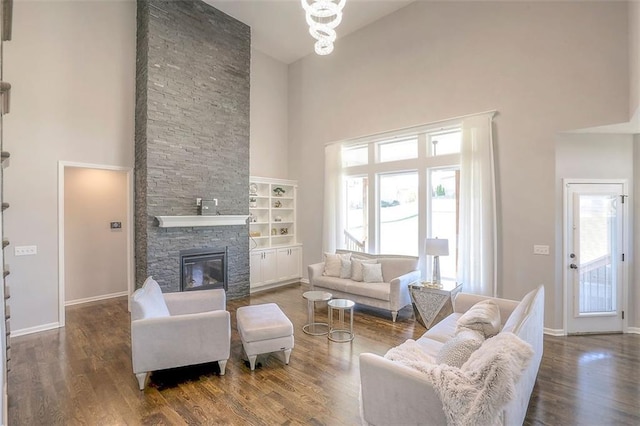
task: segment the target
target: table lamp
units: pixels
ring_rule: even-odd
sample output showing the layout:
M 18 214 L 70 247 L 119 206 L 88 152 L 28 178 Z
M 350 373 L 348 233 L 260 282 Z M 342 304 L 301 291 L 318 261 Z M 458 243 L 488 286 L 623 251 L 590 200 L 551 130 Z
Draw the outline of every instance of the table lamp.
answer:
M 447 239 L 427 238 L 425 242 L 425 254 L 433 256 L 432 280 L 431 283 L 433 285 L 441 285 L 441 280 L 439 262 L 439 256 L 446 256 L 449 254 L 448 241 Z

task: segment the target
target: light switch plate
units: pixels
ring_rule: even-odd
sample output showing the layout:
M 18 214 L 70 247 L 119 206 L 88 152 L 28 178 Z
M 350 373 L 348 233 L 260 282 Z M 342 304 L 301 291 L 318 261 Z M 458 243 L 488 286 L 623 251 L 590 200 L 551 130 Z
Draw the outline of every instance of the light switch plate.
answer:
M 548 255 L 550 254 L 549 247 L 548 245 L 534 245 L 533 252 L 536 255 Z
M 37 253 L 37 247 L 36 245 L 32 245 L 30 246 L 16 246 L 14 249 L 14 255 L 17 256 L 36 255 Z

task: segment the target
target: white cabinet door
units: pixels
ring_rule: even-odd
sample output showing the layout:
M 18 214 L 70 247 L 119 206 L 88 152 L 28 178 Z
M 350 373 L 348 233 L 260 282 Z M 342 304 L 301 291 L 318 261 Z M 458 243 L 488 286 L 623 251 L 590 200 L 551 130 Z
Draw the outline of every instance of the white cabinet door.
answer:
M 301 277 L 301 270 L 300 266 L 301 252 L 300 247 L 292 247 L 288 248 L 282 248 L 278 249 L 277 256 L 278 279 L 281 280 L 299 278 Z
M 252 287 L 259 284 L 262 280 L 262 265 L 263 251 L 252 251 L 250 255 L 250 284 Z
M 253 251 L 250 256 L 250 281 L 251 287 L 255 287 L 268 284 L 277 280 L 277 271 L 276 250 L 262 250 L 258 251 Z
M 262 265 L 262 272 L 263 284 L 271 283 L 277 281 L 277 271 L 276 250 L 265 250 Z

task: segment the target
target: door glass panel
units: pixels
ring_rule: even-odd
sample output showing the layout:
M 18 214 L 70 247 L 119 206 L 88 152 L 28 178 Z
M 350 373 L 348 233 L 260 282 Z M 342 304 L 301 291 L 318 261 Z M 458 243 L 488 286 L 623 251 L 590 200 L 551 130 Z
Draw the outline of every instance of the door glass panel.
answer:
M 616 227 L 616 206 L 617 196 L 608 195 L 579 195 L 579 255 L 578 314 L 593 313 L 608 313 L 616 311 L 616 269 L 613 265 L 613 259 L 618 258 L 614 248 L 618 246 Z
M 345 182 L 346 188 L 345 192 L 346 196 L 346 215 L 345 246 L 347 249 L 357 251 L 366 251 L 366 238 L 368 234 L 368 210 L 367 203 L 368 179 L 365 177 L 346 177 Z
M 386 254 L 400 254 L 418 256 L 418 172 L 408 172 L 410 173 L 390 174 L 380 175 L 380 179 L 379 232 L 380 237 L 379 244 L 379 252 Z

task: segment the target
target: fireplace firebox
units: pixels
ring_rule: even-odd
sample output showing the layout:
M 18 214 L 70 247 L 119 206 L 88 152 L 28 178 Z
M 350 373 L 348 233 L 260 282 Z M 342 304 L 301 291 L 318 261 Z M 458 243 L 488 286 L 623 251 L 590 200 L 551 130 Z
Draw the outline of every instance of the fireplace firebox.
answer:
M 211 248 L 184 250 L 180 251 L 180 262 L 181 282 L 180 287 L 181 291 L 204 290 L 222 288 L 227 291 L 228 287 L 227 276 L 227 247 L 221 249 Z

